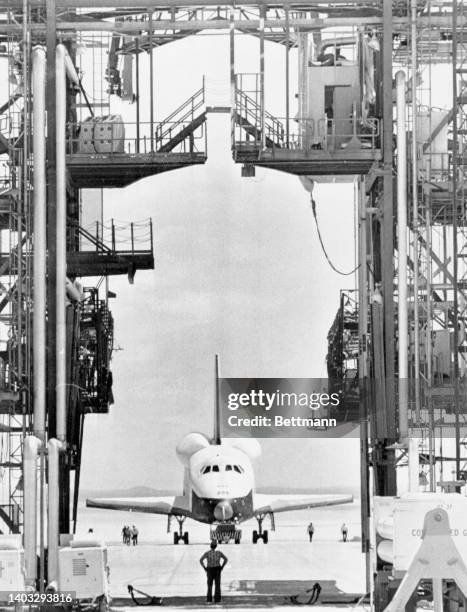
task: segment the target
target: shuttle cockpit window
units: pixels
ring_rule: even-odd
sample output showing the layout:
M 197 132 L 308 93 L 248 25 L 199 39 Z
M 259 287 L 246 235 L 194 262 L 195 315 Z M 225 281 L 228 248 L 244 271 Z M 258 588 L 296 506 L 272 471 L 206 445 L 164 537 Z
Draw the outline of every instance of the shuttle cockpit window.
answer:
M 206 474 L 210 472 L 211 470 L 211 466 L 209 465 L 202 468 L 201 472 L 202 474 Z
M 235 471 L 239 473 L 243 473 L 244 471 L 242 467 L 237 465 L 235 465 L 233 466 Z
M 232 465 L 228 464 L 225 467 L 225 471 L 232 471 Z
M 219 472 L 219 466 L 217 465 L 213 465 L 212 467 L 212 471 L 215 472 Z

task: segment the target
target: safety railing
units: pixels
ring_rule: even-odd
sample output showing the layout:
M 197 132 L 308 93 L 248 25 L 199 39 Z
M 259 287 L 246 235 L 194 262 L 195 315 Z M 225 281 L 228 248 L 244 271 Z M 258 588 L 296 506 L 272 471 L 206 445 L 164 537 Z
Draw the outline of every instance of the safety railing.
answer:
M 276 117 L 275 121 L 282 127 L 267 127 L 265 121 L 265 134 L 264 147 L 272 149 L 277 148 L 289 150 L 314 151 L 330 152 L 349 148 L 353 151 L 358 150 L 375 150 L 379 148 L 381 139 L 379 119 L 369 119 L 364 123 L 358 120 L 335 120 L 324 117 L 316 122 L 312 119 L 304 117 L 296 117 L 289 121 L 289 125 L 287 130 L 287 119 L 283 117 Z M 246 115 L 235 114 L 234 147 L 261 147 L 261 131 L 251 123 L 241 119 Z
M 205 81 L 203 76 L 202 87 L 189 98 L 162 121 L 158 125 L 156 129 L 156 146 L 159 148 L 172 139 L 178 133 L 185 129 L 186 125 L 194 122 L 201 113 L 199 111 L 204 108 L 205 100 Z
M 98 221 L 85 227 L 75 224 L 71 224 L 70 231 L 74 236 L 79 238 L 80 251 L 89 252 L 94 252 L 100 254 L 116 254 L 125 255 L 153 253 L 153 230 L 152 219 L 149 218 L 138 222 L 124 222 L 112 219 L 104 223 Z
M 421 155 L 418 162 L 419 168 L 428 183 L 444 183 L 452 180 L 452 153 L 450 152 L 439 153 L 433 152 L 428 152 Z
M 178 134 L 184 130 L 186 136 L 168 149 L 172 152 L 183 153 L 205 153 L 207 149 L 207 140 L 204 120 L 195 126 L 191 120 L 169 122 L 165 121 L 153 124 L 155 132 L 151 134 L 151 122 L 103 122 L 99 123 L 89 120 L 81 123 L 68 123 L 67 128 L 67 155 L 100 155 L 104 156 L 150 154 L 158 152 Z
M 380 121 L 375 118 L 369 118 L 363 121 L 355 115 L 348 119 L 337 119 L 324 117 L 318 121 L 317 139 L 315 140 L 313 148 L 321 148 L 327 151 L 343 149 L 348 147 L 364 149 L 375 149 L 379 148 L 380 142 Z

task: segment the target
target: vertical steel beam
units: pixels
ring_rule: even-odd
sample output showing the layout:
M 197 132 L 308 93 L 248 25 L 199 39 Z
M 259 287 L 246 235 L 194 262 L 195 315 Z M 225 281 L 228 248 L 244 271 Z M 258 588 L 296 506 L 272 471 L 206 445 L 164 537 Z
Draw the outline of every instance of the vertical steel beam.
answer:
M 235 71 L 235 33 L 234 20 L 235 16 L 233 6 L 230 10 L 229 33 L 230 70 L 230 89 L 231 111 L 231 146 L 235 148 L 235 136 L 236 110 L 236 94 Z
M 381 242 L 379 253 L 383 299 L 383 316 L 381 336 L 382 350 L 380 359 L 384 359 L 384 364 L 380 364 L 379 371 L 384 373 L 383 387 L 384 401 L 379 401 L 376 406 L 377 420 L 382 424 L 381 433 L 375 441 L 375 491 L 377 495 L 396 495 L 397 491 L 395 460 L 395 450 L 386 448 L 396 441 L 395 371 L 395 359 L 394 292 L 393 288 L 394 276 L 394 241 L 393 224 L 394 220 L 393 199 L 393 150 L 392 49 L 393 27 L 392 2 L 383 2 L 383 9 L 382 90 L 383 106 L 383 178 Z
M 290 36 L 289 13 L 289 7 L 287 4 L 285 7 L 285 19 L 286 39 L 285 76 L 286 100 L 285 98 L 286 106 L 286 145 L 288 149 L 290 146 L 290 65 Z
M 153 14 L 152 9 L 148 11 L 149 25 L 149 54 L 150 84 L 150 134 L 151 152 L 155 151 L 154 150 L 154 75 L 153 40 L 153 21 L 152 23 Z
M 398 243 L 398 379 L 399 437 L 401 441 L 406 439 L 408 435 L 408 317 L 407 284 L 407 150 L 406 123 L 406 75 L 401 69 L 396 75 L 397 111 L 397 219 Z
M 265 39 L 264 35 L 265 17 L 265 9 L 263 5 L 260 8 L 259 38 L 260 44 L 260 125 L 261 145 L 261 149 L 265 150 Z
M 361 523 L 362 551 L 365 555 L 366 561 L 366 589 L 368 593 L 371 589 L 370 542 L 370 519 L 368 445 L 368 374 L 367 351 L 368 317 L 368 284 L 367 253 L 367 230 L 366 203 L 364 181 L 361 177 L 358 183 L 358 251 L 359 255 L 358 280 L 358 312 L 359 342 L 360 348 L 358 365 L 360 408 L 360 457 Z
M 415 407 L 415 417 L 417 425 L 420 425 L 420 410 L 421 406 L 420 395 L 420 340 L 418 299 L 419 287 L 419 251 L 418 238 L 419 234 L 418 211 L 418 170 L 417 147 L 417 78 L 416 80 L 417 69 L 417 0 L 411 0 L 411 42 L 412 98 L 412 188 L 411 192 L 413 212 L 412 216 L 413 234 L 413 250 L 414 280 L 413 287 L 414 319 L 414 372 L 413 376 Z
M 425 222 L 426 242 L 425 249 L 428 254 L 426 268 L 426 320 L 425 339 L 426 383 L 424 397 L 425 404 L 428 408 L 429 422 L 428 434 L 429 448 L 429 475 L 430 491 L 435 493 L 436 489 L 435 456 L 435 441 L 434 410 L 432 389 L 433 381 L 433 348 L 432 344 L 433 314 L 432 303 L 431 299 L 432 293 L 432 248 L 431 194 L 425 196 L 426 200 L 425 213 Z M 427 177 L 431 177 L 431 159 L 427 159 L 426 172 Z M 442 470 L 443 462 L 439 462 Z M 444 261 L 447 262 L 449 258 L 445 257 Z M 417 232 L 417 241 L 419 240 L 419 236 Z
M 139 78 L 140 74 L 139 65 L 139 40 L 140 39 L 136 38 L 136 93 L 136 148 L 135 146 L 136 153 L 140 153 L 140 87 Z
M 453 342 L 454 364 L 453 375 L 454 379 L 455 435 L 456 448 L 455 452 L 456 464 L 456 478 L 460 480 L 460 418 L 459 411 L 460 407 L 459 386 L 459 311 L 458 288 L 458 210 L 463 204 L 459 208 L 458 196 L 459 144 L 458 109 L 459 111 L 457 76 L 458 50 L 458 11 L 457 0 L 454 0 L 452 14 L 452 78 L 453 110 L 452 133 L 453 137 L 452 166 L 453 177 L 452 182 L 453 235 L 452 244 L 453 276 Z

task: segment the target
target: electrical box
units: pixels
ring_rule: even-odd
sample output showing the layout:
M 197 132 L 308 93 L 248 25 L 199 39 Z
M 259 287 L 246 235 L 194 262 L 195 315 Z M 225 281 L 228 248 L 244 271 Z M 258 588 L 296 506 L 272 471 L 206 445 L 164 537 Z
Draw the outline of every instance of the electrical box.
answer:
M 109 598 L 109 589 L 108 580 L 109 570 L 107 560 L 107 548 L 99 542 L 91 541 L 73 541 L 70 546 L 59 548 L 59 592 L 75 592 L 77 600 L 89 599 L 94 600 L 103 596 Z
M 21 536 L 7 535 L 0 535 L 0 593 L 8 593 L 25 590 L 25 578 L 24 553 L 21 542 Z

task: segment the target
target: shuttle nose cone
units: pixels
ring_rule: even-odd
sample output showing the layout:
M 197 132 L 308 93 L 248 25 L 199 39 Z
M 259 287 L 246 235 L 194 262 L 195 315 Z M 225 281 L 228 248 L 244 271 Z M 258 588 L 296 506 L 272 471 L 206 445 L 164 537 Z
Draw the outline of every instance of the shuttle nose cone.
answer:
M 214 509 L 214 516 L 216 520 L 224 521 L 232 518 L 233 514 L 233 509 L 228 501 L 220 501 Z

